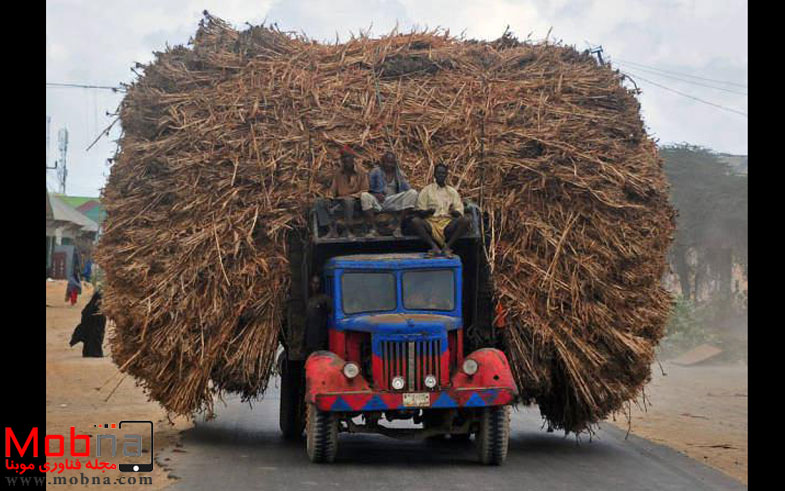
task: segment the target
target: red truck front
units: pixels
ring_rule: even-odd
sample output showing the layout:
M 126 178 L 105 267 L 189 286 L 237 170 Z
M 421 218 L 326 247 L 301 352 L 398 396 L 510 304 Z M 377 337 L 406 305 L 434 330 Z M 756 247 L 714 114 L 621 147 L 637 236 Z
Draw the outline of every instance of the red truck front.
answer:
M 328 321 L 329 350 L 312 353 L 305 363 L 305 384 L 307 450 L 312 462 L 331 462 L 336 456 L 339 433 L 376 433 L 402 438 L 448 437 L 452 439 L 465 439 L 474 433 L 481 461 L 490 464 L 501 464 L 506 458 L 509 434 L 509 407 L 518 395 L 506 356 L 498 349 L 484 348 L 464 355 L 460 258 L 428 258 L 420 253 L 403 254 L 370 254 L 334 257 L 326 263 L 324 274 L 325 291 L 332 299 L 332 313 Z M 390 428 L 381 421 L 409 420 L 416 424 L 409 428 Z

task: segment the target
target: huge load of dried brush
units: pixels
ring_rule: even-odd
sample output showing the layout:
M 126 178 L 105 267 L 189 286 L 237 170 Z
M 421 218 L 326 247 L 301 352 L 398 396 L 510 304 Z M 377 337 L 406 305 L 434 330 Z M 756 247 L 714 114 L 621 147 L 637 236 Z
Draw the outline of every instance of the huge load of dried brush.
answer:
M 151 396 L 173 413 L 188 414 L 211 408 L 215 392 L 232 391 L 251 397 L 263 393 L 272 369 L 288 283 L 286 231 L 304 226 L 304 210 L 314 198 L 325 193 L 324 178 L 334 170 L 336 150 L 348 143 L 371 161 L 392 147 L 414 186 L 426 185 L 438 160 L 451 165 L 451 183 L 466 197 L 477 199 L 482 189 L 484 209 L 490 214 L 492 242 L 489 250 L 496 296 L 507 311 L 503 340 L 525 403 L 536 403 L 552 427 L 581 432 L 638 397 L 646 381 L 671 303 L 660 283 L 674 224 L 665 178 L 653 141 L 645 134 L 634 92 L 624 87 L 619 73 L 572 48 L 544 43 L 522 43 L 507 34 L 495 42 L 466 41 L 435 32 L 395 33 L 376 39 L 362 36 L 341 44 L 322 44 L 262 26 L 240 31 L 207 14 L 190 45 L 161 51 L 130 86 L 119 110 L 123 133 L 104 195 L 107 218 L 97 257 L 106 271 L 104 311 L 115 323 L 112 347 L 114 361 L 141 382 Z

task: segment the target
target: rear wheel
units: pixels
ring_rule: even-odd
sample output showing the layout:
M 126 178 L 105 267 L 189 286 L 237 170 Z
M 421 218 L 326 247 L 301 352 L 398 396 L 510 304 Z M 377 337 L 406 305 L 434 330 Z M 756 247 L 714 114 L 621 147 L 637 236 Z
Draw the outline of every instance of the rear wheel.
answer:
M 338 442 L 337 435 L 338 431 L 338 423 L 334 413 L 318 410 L 314 404 L 307 404 L 307 421 L 306 425 L 307 443 L 307 453 L 310 460 L 316 463 L 329 463 L 334 461 L 337 452 Z
M 509 443 L 509 406 L 497 406 L 493 407 L 484 408 L 481 413 L 479 429 L 476 435 L 476 442 L 480 459 L 483 464 L 496 465 L 501 465 L 506 459 Z
M 279 425 L 284 437 L 288 439 L 296 439 L 301 436 L 305 426 L 305 408 L 303 388 L 303 368 L 301 362 L 294 362 L 288 361 L 284 353 L 281 364 L 281 387 L 279 413 Z

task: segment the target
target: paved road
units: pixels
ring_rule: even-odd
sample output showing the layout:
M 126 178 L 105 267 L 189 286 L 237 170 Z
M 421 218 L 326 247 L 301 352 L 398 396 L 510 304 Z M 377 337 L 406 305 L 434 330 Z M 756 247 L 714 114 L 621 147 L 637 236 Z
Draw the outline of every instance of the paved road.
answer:
M 474 443 L 403 441 L 375 435 L 341 435 L 336 463 L 326 465 L 311 464 L 307 459 L 304 442 L 292 443 L 282 440 L 278 428 L 278 390 L 272 386 L 264 398 L 252 408 L 236 399 L 227 399 L 227 407 L 217 407 L 218 418 L 210 422 L 201 422 L 183 434 L 183 447 L 162 453 L 156 459 L 170 467 L 173 474 L 180 478 L 171 489 L 206 490 L 262 489 L 269 490 L 335 489 L 346 490 L 558 490 L 578 489 L 591 490 L 686 490 L 747 489 L 742 484 L 670 449 L 633 436 L 625 440 L 623 432 L 607 424 L 591 441 L 584 439 L 578 444 L 573 436 L 564 438 L 563 433 L 548 433 L 541 429 L 541 421 L 536 408 L 512 412 L 512 434 L 507 462 L 503 467 L 489 467 L 478 464 Z

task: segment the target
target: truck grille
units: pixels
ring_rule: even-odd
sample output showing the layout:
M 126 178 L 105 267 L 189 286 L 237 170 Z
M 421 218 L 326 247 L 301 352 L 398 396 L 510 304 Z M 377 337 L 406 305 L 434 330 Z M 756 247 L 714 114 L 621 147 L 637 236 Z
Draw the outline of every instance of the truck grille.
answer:
M 388 388 L 392 387 L 391 382 L 393 377 L 400 376 L 406 381 L 405 390 L 413 391 L 428 390 L 423 383 L 426 375 L 432 374 L 440 382 L 440 367 L 441 339 L 419 341 L 380 341 L 382 356 L 382 376 Z

